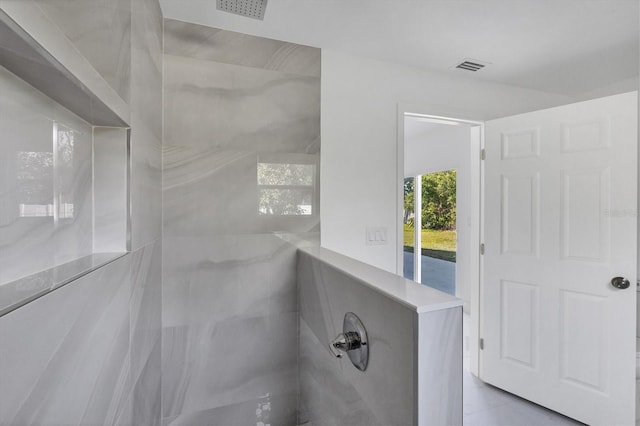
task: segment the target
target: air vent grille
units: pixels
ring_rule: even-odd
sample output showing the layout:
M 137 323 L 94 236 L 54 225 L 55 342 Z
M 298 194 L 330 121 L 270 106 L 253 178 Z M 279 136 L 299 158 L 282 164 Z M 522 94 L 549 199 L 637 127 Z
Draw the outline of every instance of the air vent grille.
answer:
M 456 69 L 457 68 L 469 71 L 476 72 L 480 70 L 485 67 L 485 66 L 486 65 L 475 62 L 469 61 L 464 61 L 456 66 Z
M 267 4 L 267 0 L 216 0 L 216 6 L 218 10 L 235 14 L 259 20 L 263 20 Z

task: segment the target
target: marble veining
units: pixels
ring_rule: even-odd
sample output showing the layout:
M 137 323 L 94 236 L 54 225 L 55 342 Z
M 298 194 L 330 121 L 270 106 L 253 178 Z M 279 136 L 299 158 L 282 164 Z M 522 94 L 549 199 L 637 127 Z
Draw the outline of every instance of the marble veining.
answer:
M 161 242 L 157 241 L 96 270 L 0 318 L 0 337 L 3 342 L 0 355 L 0 425 L 30 424 L 48 426 L 53 424 L 148 425 L 160 425 L 161 339 L 161 276 L 160 272 Z
M 91 166 L 92 144 L 92 130 L 90 125 L 0 66 L 0 92 L 4 93 L 0 100 L 0 131 L 4 135 L 0 158 L 3 177 L 0 181 L 0 285 L 92 253 L 92 171 Z
M 371 425 L 410 425 L 415 423 L 414 414 L 416 399 L 414 384 L 417 348 L 414 342 L 415 325 L 417 314 L 403 305 L 368 287 L 352 277 L 303 252 L 299 251 L 298 256 L 297 277 L 298 281 L 301 325 L 300 374 L 301 381 L 300 398 L 304 409 L 301 415 L 306 415 L 312 424 Z M 361 372 L 351 365 L 348 359 L 335 359 L 327 345 L 342 329 L 342 323 L 345 312 L 353 312 L 360 317 L 368 332 L 370 347 L 370 359 L 366 372 Z
M 296 399 L 296 394 L 274 395 L 267 393 L 255 399 L 214 408 L 166 418 L 163 425 L 170 426 L 231 426 L 268 425 L 296 425 L 296 413 L 295 409 Z
M 165 238 L 163 250 L 164 281 L 163 286 L 164 301 L 163 320 L 164 327 L 208 323 L 238 316 L 254 317 L 278 314 L 295 313 L 297 309 L 295 267 L 296 252 L 294 247 L 274 236 L 265 234 L 210 237 Z
M 160 426 L 162 417 L 162 272 L 162 164 L 162 108 L 163 54 L 162 50 L 163 32 L 163 18 L 158 0 L 132 0 L 131 5 L 131 45 L 130 100 L 131 117 L 130 150 L 131 160 L 130 191 L 132 265 L 131 328 L 131 379 L 132 387 L 129 400 L 131 425 Z
M 165 55 L 165 137 L 163 155 L 163 211 L 165 224 L 164 233 L 169 236 L 238 233 L 263 233 L 272 231 L 307 232 L 315 228 L 319 220 L 318 214 L 279 221 L 258 216 L 258 190 L 256 178 L 258 158 L 265 153 L 270 153 L 276 162 L 287 162 L 289 154 L 308 154 L 319 160 L 319 79 L 307 77 L 287 77 L 276 72 Z M 225 85 L 223 92 L 205 89 Z M 245 92 L 244 86 L 258 88 L 256 92 Z M 199 84 L 204 90 L 195 90 Z M 273 85 L 274 77 L 279 82 Z
M 418 346 L 417 387 L 419 397 L 417 401 L 418 425 L 461 425 L 463 421 L 463 403 L 462 334 L 462 306 L 423 313 L 418 318 Z
M 132 226 L 131 243 L 133 250 L 142 247 L 161 237 L 162 223 L 162 140 L 163 136 L 162 117 L 163 75 L 163 54 L 162 50 L 163 30 L 162 14 L 157 0 L 138 0 L 132 2 L 131 67 L 131 99 L 130 103 L 132 124 L 131 137 L 131 160 L 132 164 L 130 180 L 131 200 L 131 218 Z
M 21 424 L 41 425 L 98 424 L 110 425 L 118 424 L 127 408 L 127 395 L 130 385 L 129 330 L 129 302 L 131 295 L 130 256 L 126 256 L 0 318 L 0 402 L 0 424 L 7 426 Z
M 312 248 L 299 250 L 297 264 L 297 276 L 299 292 L 300 332 L 300 424 L 367 425 L 453 425 L 462 423 L 462 306 L 445 306 L 434 299 L 436 309 L 425 311 L 402 302 L 392 295 L 366 283 L 355 274 L 334 265 L 338 257 L 313 255 L 317 250 Z M 329 351 L 328 344 L 342 329 L 342 320 L 346 312 L 353 312 L 360 317 L 368 332 L 370 360 L 366 372 L 360 372 L 345 358 L 339 360 Z
M 163 425 L 242 425 L 263 423 L 293 426 L 297 420 L 298 368 L 298 322 L 295 238 L 281 238 L 280 233 L 308 236 L 319 232 L 319 203 L 312 197 L 303 202 L 311 204 L 312 215 L 269 215 L 259 211 L 261 188 L 258 182 L 258 163 L 311 165 L 317 170 L 320 148 L 320 50 L 172 21 L 165 21 L 163 180 L 163 322 L 162 346 L 163 396 Z M 312 178 L 307 190 L 312 194 L 319 194 L 318 179 Z
M 282 395 L 296 392 L 296 343 L 297 317 L 295 273 L 295 247 L 272 235 L 243 235 L 214 238 L 167 238 L 164 245 L 163 316 L 163 374 L 164 416 L 168 417 L 244 401 L 268 393 Z
M 131 61 L 131 0 L 89 0 L 79 1 L 57 0 L 35 0 L 40 7 L 49 17 L 65 34 L 82 54 L 127 103 L 130 98 L 129 86 Z
M 46 273 L 60 288 L 0 317 L 0 425 L 161 425 L 162 284 L 161 198 L 162 82 L 162 14 L 158 0 L 38 0 L 21 5 L 6 3 L 18 25 L 36 33 L 67 60 L 68 70 L 83 71 L 76 76 L 90 87 L 99 89 L 95 95 L 107 105 L 115 106 L 119 117 L 131 125 L 131 193 L 135 201 L 131 206 L 133 251 L 80 277 L 68 263 Z M 54 264 L 64 261 L 69 253 L 81 254 L 92 249 L 91 170 L 91 127 L 28 86 L 14 82 L 10 73 L 0 68 L 0 127 L 7 141 L 0 155 L 0 164 L 10 177 L 22 175 L 23 183 L 16 185 L 16 178 L 0 181 L 0 257 L 4 263 L 7 250 L 13 250 L 16 259 L 31 261 L 40 257 L 40 251 L 51 249 L 56 255 Z M 9 228 L 17 219 L 16 197 L 28 195 L 34 206 L 22 211 L 49 213 L 51 200 L 37 191 L 49 192 L 51 186 L 65 189 L 56 199 L 62 208 L 56 210 L 59 227 L 51 231 L 52 218 L 33 216 L 18 220 L 28 226 Z M 72 171 L 63 163 L 63 174 L 50 172 L 52 120 L 58 124 L 58 138 L 67 144 L 73 134 L 74 147 Z M 45 167 L 40 179 L 27 173 L 33 168 L 18 165 L 22 151 L 36 154 L 33 161 Z M 10 264 L 0 264 L 1 281 L 24 275 Z M 27 291 L 50 287 L 40 274 L 20 288 Z M 113 120 L 102 125 L 122 125 Z
M 157 426 L 161 421 L 161 351 L 162 281 L 161 271 L 162 253 L 162 243 L 159 239 L 154 242 L 132 253 L 131 268 L 132 293 L 130 310 L 131 314 L 130 332 L 131 336 L 130 358 L 132 387 L 130 397 L 131 417 L 133 425 Z
M 296 74 L 319 77 L 321 56 L 320 49 L 229 31 L 168 19 L 165 22 L 165 33 L 166 37 L 165 54 L 177 55 L 217 62 L 279 71 L 291 74 Z
M 28 276 L 5 284 L 0 287 L 0 316 L 12 311 L 29 302 L 71 282 L 76 279 L 105 265 L 124 255 L 124 253 L 95 253 Z
M 245 318 L 239 317 L 198 326 L 165 328 L 163 335 L 163 344 L 166 348 L 163 354 L 163 409 L 165 416 L 179 415 L 228 405 L 257 398 L 267 393 L 275 395 L 296 394 L 297 376 L 295 343 L 297 314 L 277 314 L 272 316 Z M 288 409 L 295 411 L 295 406 Z
M 462 306 L 462 300 L 438 290 L 425 286 L 357 260 L 325 248 L 312 246 L 301 248 L 302 251 L 325 264 L 327 268 L 336 269 L 352 277 L 371 289 L 397 301 L 411 310 L 419 313 L 423 313 Z
M 300 319 L 300 381 L 301 391 L 299 403 L 299 412 L 298 425 L 324 424 L 331 425 L 358 425 L 385 426 L 389 423 L 377 417 L 373 410 L 360 396 L 356 387 L 343 374 L 344 369 L 352 367 L 338 361 L 328 354 L 322 349 L 328 344 L 319 339 L 304 319 Z
M 106 126 L 126 126 L 126 106 L 119 96 L 77 50 L 61 31 L 31 2 L 3 2 L 0 11 L 0 63 L 11 72 L 17 75 L 49 97 L 92 124 Z M 28 19 L 27 28 L 15 23 L 16 15 L 36 13 Z M 55 57 L 56 50 L 62 57 Z M 75 75 L 69 68 L 75 68 Z M 34 29 L 38 34 L 32 34 Z
M 284 152 L 315 153 L 319 152 L 320 120 L 320 78 L 290 75 L 275 71 L 219 63 L 172 55 L 165 55 L 165 143 L 169 145 L 184 145 L 196 148 L 247 150 Z
M 94 209 L 93 228 L 93 250 L 98 251 L 126 251 L 128 247 L 128 194 L 127 167 L 129 163 L 128 150 L 128 131 L 122 128 L 102 127 L 93 127 L 93 205 Z

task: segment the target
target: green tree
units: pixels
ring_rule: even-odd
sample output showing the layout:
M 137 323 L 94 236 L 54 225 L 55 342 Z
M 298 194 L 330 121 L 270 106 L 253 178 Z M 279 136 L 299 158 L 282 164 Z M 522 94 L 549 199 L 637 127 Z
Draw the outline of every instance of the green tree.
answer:
M 456 223 L 456 170 L 447 171 L 428 174 L 422 176 L 422 228 L 444 230 L 450 230 L 455 229 Z
M 409 223 L 409 218 L 414 211 L 415 201 L 414 182 L 414 178 L 405 178 L 404 181 L 404 223 L 407 224 Z

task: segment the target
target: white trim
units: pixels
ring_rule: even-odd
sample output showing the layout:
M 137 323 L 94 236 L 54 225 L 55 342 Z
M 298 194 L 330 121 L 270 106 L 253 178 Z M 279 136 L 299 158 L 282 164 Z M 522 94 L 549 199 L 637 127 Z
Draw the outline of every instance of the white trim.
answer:
M 479 376 L 481 371 L 480 366 L 481 358 L 479 344 L 482 314 L 480 309 L 481 305 L 483 278 L 483 259 L 480 252 L 480 245 L 484 240 L 484 163 L 481 159 L 481 153 L 484 148 L 484 123 L 480 123 L 478 134 L 471 137 L 471 160 L 476 159 L 471 164 L 471 175 L 479 177 L 477 183 L 471 190 L 471 204 L 476 206 L 472 211 L 471 232 L 476 243 L 472 245 L 470 257 L 478 260 L 472 266 L 469 276 L 477 279 L 477 285 L 471 285 L 470 292 L 470 335 L 469 350 L 471 355 L 470 370 L 474 375 Z
M 484 167 L 480 158 L 480 153 L 484 146 L 484 121 L 460 111 L 443 111 L 439 108 L 434 106 L 428 107 L 403 104 L 398 104 L 397 109 L 397 182 L 396 187 L 397 195 L 396 209 L 397 229 L 397 274 L 403 276 L 403 217 L 404 195 L 403 189 L 404 177 L 404 117 L 420 118 L 435 120 L 448 124 L 462 123 L 469 124 L 473 127 L 479 127 L 479 138 L 472 138 L 471 155 L 471 167 L 472 177 L 477 177 L 477 185 L 473 185 L 471 189 L 472 205 L 477 205 L 471 209 L 472 225 L 471 229 L 473 242 L 470 257 L 479 260 L 472 267 L 470 276 L 477 285 L 471 285 L 470 307 L 471 315 L 469 348 L 471 356 L 470 371 L 475 375 L 479 375 L 481 360 L 479 346 L 481 315 L 480 311 L 482 292 L 482 259 L 480 255 L 480 244 L 484 236 L 483 226 L 484 188 Z
M 406 110 L 399 104 L 397 108 L 397 171 L 396 198 L 396 233 L 397 239 L 396 256 L 396 271 L 399 276 L 404 276 L 404 271 L 403 264 L 404 260 L 403 249 L 404 236 L 403 216 L 404 194 L 404 121 Z
M 422 283 L 421 258 L 421 253 L 422 241 L 421 235 L 422 213 L 422 175 L 418 175 L 414 177 L 414 257 L 414 276 L 413 280 Z M 404 227 L 403 229 L 403 236 L 404 234 Z

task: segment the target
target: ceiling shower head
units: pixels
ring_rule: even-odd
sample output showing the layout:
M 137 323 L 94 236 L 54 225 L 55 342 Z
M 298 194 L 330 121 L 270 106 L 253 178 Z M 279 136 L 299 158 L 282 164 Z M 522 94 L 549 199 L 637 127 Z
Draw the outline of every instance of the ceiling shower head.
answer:
M 235 14 L 259 20 L 263 20 L 267 4 L 267 0 L 216 0 L 216 6 L 217 10 Z

